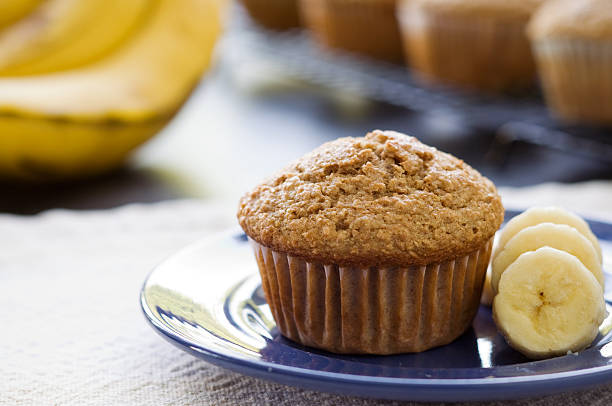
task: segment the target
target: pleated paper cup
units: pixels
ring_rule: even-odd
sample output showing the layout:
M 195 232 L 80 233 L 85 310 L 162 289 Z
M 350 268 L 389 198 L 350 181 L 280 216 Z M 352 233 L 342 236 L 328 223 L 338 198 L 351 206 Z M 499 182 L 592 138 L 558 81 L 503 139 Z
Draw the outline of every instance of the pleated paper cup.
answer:
M 430 13 L 411 7 L 409 3 L 398 10 L 398 16 L 404 40 L 405 52 L 413 69 L 420 79 L 428 83 L 442 83 L 489 92 L 513 93 L 524 90 L 534 85 L 536 77 L 536 70 L 529 41 L 525 33 L 526 21 L 498 21 L 494 19 L 439 15 Z
M 612 43 L 603 41 L 567 40 L 544 39 L 535 42 L 533 47 L 539 69 L 544 92 L 547 102 L 553 113 L 565 121 L 612 125 Z
M 337 353 L 389 354 L 409 352 L 420 352 L 430 348 L 450 343 L 468 329 L 477 313 L 484 280 L 491 253 L 492 238 L 481 248 L 465 256 L 424 266 L 392 267 L 350 267 L 312 262 L 271 249 L 251 239 L 261 276 L 264 293 L 280 333 L 295 342 Z
M 391 62 L 402 63 L 404 59 L 403 50 L 395 6 L 396 0 L 300 0 L 301 13 L 304 26 L 310 30 L 317 41 L 327 47 L 339 49 Z

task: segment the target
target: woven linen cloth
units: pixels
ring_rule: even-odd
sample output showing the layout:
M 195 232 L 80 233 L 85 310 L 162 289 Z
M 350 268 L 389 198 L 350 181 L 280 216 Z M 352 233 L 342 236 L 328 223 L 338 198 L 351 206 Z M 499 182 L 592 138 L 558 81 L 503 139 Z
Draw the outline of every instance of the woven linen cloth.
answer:
M 181 351 L 162 339 L 147 324 L 139 307 L 139 289 L 151 268 L 186 244 L 235 224 L 233 202 L 218 204 L 189 200 L 130 206 L 104 211 L 79 212 L 54 210 L 32 217 L 0 215 L 0 405 L 184 405 L 396 405 L 409 403 L 370 400 L 309 391 L 255 379 L 216 367 Z M 592 182 L 578 185 L 546 185 L 525 189 L 502 189 L 505 205 L 509 207 L 549 204 L 563 205 L 587 215 L 612 220 L 612 183 Z M 531 405 L 612 405 L 612 381 L 609 385 L 586 391 L 518 401 L 478 404 Z

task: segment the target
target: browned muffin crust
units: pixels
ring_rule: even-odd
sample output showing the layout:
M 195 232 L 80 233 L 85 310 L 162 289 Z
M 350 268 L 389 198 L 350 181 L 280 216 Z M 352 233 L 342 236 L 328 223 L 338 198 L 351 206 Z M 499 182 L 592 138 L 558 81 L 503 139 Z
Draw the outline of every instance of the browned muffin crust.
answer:
M 503 220 L 503 206 L 493 184 L 461 160 L 421 143 L 415 138 L 397 132 L 376 130 L 360 138 L 343 138 L 324 144 L 289 166 L 241 198 L 238 213 L 239 224 L 251 238 L 268 247 L 316 262 L 368 266 L 424 265 L 462 256 L 480 248 L 493 236 Z
M 535 10 L 543 4 L 545 0 L 402 0 L 403 5 L 414 5 L 414 7 L 426 10 L 431 13 L 456 16 L 465 16 L 473 18 L 493 18 L 497 21 L 517 21 L 515 20 L 527 21 Z
M 546 2 L 534 15 L 529 25 L 529 33 L 532 40 L 555 39 L 612 41 L 612 2 L 608 0 L 552 0 Z

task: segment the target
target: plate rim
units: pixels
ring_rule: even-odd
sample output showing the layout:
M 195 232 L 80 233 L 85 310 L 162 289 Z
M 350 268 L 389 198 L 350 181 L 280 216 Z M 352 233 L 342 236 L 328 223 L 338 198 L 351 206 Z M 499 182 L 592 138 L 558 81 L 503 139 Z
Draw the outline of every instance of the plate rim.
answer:
M 263 360 L 249 360 L 230 352 L 216 351 L 186 340 L 175 334 L 155 316 L 146 301 L 145 292 L 152 275 L 172 258 L 183 255 L 211 241 L 230 236 L 243 235 L 244 231 L 236 227 L 215 233 L 192 243 L 175 252 L 162 261 L 149 272 L 142 285 L 139 296 L 140 307 L 149 325 L 166 340 L 180 349 L 213 364 L 247 375 L 280 383 L 304 388 L 346 395 L 349 387 L 355 390 L 349 394 L 380 399 L 446 401 L 464 401 L 505 400 L 577 390 L 612 382 L 612 364 L 577 370 L 556 372 L 533 375 L 496 377 L 460 378 L 423 378 L 383 377 L 317 370 L 281 364 Z M 590 226 L 608 227 L 612 231 L 612 223 L 585 217 Z M 511 217 L 521 212 L 516 210 L 506 210 L 507 217 Z M 563 384 L 563 391 L 557 390 Z

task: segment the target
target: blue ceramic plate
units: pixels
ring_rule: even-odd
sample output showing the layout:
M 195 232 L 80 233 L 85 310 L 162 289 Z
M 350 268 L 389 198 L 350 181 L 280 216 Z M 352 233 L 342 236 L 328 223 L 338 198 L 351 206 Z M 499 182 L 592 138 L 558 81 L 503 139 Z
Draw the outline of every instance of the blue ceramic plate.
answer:
M 244 234 L 237 230 L 194 244 L 165 261 L 150 274 L 141 292 L 141 305 L 148 320 L 159 333 L 178 347 L 210 362 L 238 372 L 290 385 L 348 395 L 404 400 L 429 401 L 458 401 L 508 399 L 548 394 L 577 389 L 612 381 L 612 316 L 607 319 L 592 346 L 577 354 L 533 362 L 508 347 L 495 328 L 489 307 L 481 307 L 471 329 L 451 344 L 421 353 L 390 356 L 360 356 L 338 355 L 302 346 L 280 336 L 263 295 L 254 257 Z M 590 221 L 593 231 L 600 239 L 604 253 L 604 269 L 612 270 L 612 224 Z M 612 301 L 612 275 L 607 274 L 606 300 Z

